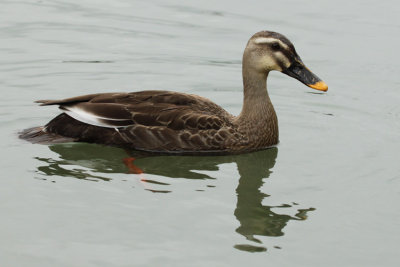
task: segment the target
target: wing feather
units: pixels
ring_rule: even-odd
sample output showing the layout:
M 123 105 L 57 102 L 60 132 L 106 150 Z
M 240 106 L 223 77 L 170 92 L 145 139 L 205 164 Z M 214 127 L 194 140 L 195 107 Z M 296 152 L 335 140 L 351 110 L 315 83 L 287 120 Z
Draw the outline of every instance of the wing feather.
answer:
M 96 94 L 58 100 L 48 100 L 38 101 L 44 105 L 58 105 L 69 116 L 70 120 L 62 116 L 57 120 L 52 121 L 46 126 L 48 130 L 60 134 L 69 133 L 78 140 L 116 145 L 151 151 L 203 151 L 225 150 L 227 141 L 237 139 L 229 130 L 233 125 L 233 116 L 217 105 L 205 98 L 188 94 L 164 91 L 141 91 L 143 92 Z M 120 129 L 116 132 L 110 132 L 110 128 Z
M 73 118 L 79 121 L 92 125 L 103 127 L 115 128 L 122 127 L 126 127 L 134 123 L 131 118 L 131 113 L 125 109 L 123 105 L 116 104 L 102 103 L 93 103 L 88 102 L 84 103 L 81 103 L 69 105 L 61 105 L 60 109 L 64 110 L 64 112 Z

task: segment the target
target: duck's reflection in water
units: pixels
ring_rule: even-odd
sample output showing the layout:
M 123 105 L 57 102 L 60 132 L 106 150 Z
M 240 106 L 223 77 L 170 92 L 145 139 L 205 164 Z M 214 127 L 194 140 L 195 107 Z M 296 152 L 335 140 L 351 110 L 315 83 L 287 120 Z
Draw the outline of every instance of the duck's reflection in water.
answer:
M 275 164 L 278 151 L 277 147 L 271 149 L 254 153 L 246 154 L 237 158 L 236 162 L 240 176 L 238 187 L 236 188 L 237 198 L 237 205 L 234 213 L 241 225 L 235 230 L 248 239 L 257 243 L 262 242 L 254 236 L 284 236 L 283 229 L 290 220 L 305 220 L 307 217 L 307 212 L 313 210 L 313 208 L 303 209 L 297 209 L 297 214 L 293 216 L 282 214 L 286 209 L 298 204 L 294 203 L 275 206 L 263 205 L 262 203 L 265 197 L 269 197 L 269 195 L 261 191 L 261 188 L 264 183 L 264 179 L 269 177 Z M 265 251 L 266 247 L 244 244 L 239 244 L 234 246 L 238 249 L 253 252 Z M 272 209 L 278 209 L 280 213 L 275 213 Z
M 266 178 L 269 178 L 276 161 L 278 152 L 278 148 L 272 148 L 267 150 L 238 155 L 218 156 L 153 156 L 134 154 L 129 155 L 138 159 L 134 163 L 145 174 L 152 174 L 174 178 L 205 179 L 215 179 L 209 171 L 215 171 L 216 175 L 220 164 L 236 162 L 240 178 L 236 190 L 237 202 L 234 214 L 241 225 L 235 231 L 250 240 L 250 244 L 238 244 L 233 247 L 238 249 L 251 252 L 267 251 L 267 247 L 261 246 L 261 241 L 255 236 L 271 236 L 275 237 L 284 235 L 283 229 L 290 220 L 306 220 L 308 211 L 313 211 L 313 208 L 301 209 L 296 209 L 297 213 L 293 216 L 286 214 L 286 209 L 298 205 L 292 201 L 276 206 L 262 204 L 264 200 L 269 195 L 261 191 Z M 106 181 L 111 179 L 106 177 L 107 173 L 127 173 L 128 169 L 122 160 L 127 157 L 127 152 L 121 149 L 81 143 L 49 146 L 51 150 L 59 155 L 59 159 L 47 158 L 36 158 L 46 164 L 37 168 L 39 172 L 49 176 L 55 175 L 73 177 L 81 179 L 96 180 L 100 179 Z M 155 181 L 148 181 L 160 185 L 167 185 L 169 184 Z M 155 192 L 172 192 L 167 190 L 149 190 Z M 208 171 L 207 174 L 196 172 L 196 171 Z

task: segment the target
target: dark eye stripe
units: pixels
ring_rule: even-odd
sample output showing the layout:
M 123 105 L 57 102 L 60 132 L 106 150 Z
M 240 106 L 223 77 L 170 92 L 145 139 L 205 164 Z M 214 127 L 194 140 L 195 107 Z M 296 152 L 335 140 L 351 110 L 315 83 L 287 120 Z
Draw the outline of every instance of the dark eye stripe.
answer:
M 291 43 L 281 38 L 271 37 L 259 37 L 255 39 L 255 43 L 259 45 L 265 45 L 269 46 L 272 50 L 276 51 L 280 51 L 291 61 L 292 58 L 297 55 L 293 46 Z M 279 49 L 278 47 L 274 48 L 273 46 L 277 45 L 275 44 L 279 45 Z
M 273 42 L 275 43 L 271 43 L 271 48 L 276 51 L 279 50 L 280 50 L 281 47 L 279 43 L 277 42 Z
M 282 52 L 283 55 L 290 61 L 292 61 L 293 56 L 294 56 L 292 51 L 289 50 L 291 49 L 281 49 L 280 52 Z

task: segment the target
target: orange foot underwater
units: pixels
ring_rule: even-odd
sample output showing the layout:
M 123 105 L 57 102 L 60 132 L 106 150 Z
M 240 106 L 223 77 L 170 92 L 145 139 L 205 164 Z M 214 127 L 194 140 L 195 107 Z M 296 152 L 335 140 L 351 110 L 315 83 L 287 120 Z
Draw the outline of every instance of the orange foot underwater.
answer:
M 134 161 L 137 160 L 133 157 L 128 157 L 123 159 L 124 164 L 126 165 L 129 171 L 127 172 L 134 174 L 141 174 L 144 172 L 140 168 L 135 165 L 134 166 Z

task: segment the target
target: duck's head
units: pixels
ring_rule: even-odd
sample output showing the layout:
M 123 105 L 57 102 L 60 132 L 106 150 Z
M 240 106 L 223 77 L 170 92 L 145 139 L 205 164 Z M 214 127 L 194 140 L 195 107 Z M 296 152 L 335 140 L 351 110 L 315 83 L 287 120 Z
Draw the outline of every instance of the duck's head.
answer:
M 269 71 L 276 70 L 284 73 L 300 81 L 311 88 L 322 91 L 327 91 L 329 86 L 314 74 L 306 67 L 297 53 L 292 43 L 283 35 L 275 32 L 263 31 L 255 34 L 251 37 L 246 47 L 244 54 L 243 61 L 247 68 L 250 68 L 254 71 L 264 73 L 268 73 Z

